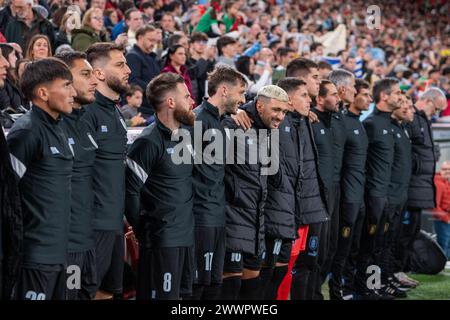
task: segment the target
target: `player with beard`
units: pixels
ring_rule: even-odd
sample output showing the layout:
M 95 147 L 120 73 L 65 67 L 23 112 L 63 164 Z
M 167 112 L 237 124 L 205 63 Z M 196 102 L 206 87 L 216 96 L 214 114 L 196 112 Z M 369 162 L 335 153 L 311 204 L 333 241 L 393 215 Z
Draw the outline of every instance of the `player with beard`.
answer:
M 341 198 L 341 204 L 338 229 L 339 227 L 338 237 L 335 244 L 337 247 L 331 269 L 331 276 L 329 281 L 330 299 L 335 300 L 350 300 L 354 298 L 353 289 L 354 258 L 357 254 L 359 249 L 359 241 L 365 213 L 364 200 L 365 174 L 365 166 L 367 154 L 368 140 L 366 132 L 362 124 L 359 120 L 361 112 L 368 110 L 369 106 L 372 101 L 370 90 L 370 84 L 364 80 L 356 79 L 355 84 L 356 94 L 353 100 L 348 107 L 347 112 L 341 115 L 345 123 L 346 133 L 342 165 Z
M 386 231 L 381 224 L 387 214 L 388 206 L 389 184 L 391 180 L 391 174 L 394 158 L 394 138 L 391 120 L 392 111 L 400 107 L 401 93 L 398 80 L 391 78 L 385 78 L 375 83 L 373 90 L 373 94 L 376 105 L 374 110 L 363 122 L 367 135 L 369 143 L 366 162 L 366 175 L 365 196 L 366 216 L 360 242 L 360 249 L 358 254 L 355 281 L 356 293 L 364 299 L 387 299 L 392 300 L 394 297 L 384 289 L 370 288 L 367 284 L 368 274 L 367 269 L 371 264 L 380 262 L 383 241 Z
M 71 283 L 71 274 L 75 274 L 74 266 L 78 267 L 81 273 L 81 287 L 67 286 L 67 300 L 89 300 L 94 298 L 97 288 L 96 279 L 95 248 L 92 225 L 93 214 L 92 207 L 94 198 L 92 193 L 93 187 L 92 175 L 96 156 L 97 143 L 85 122 L 81 120 L 85 110 L 84 106 L 95 101 L 95 90 L 99 80 L 94 76 L 92 66 L 87 62 L 85 53 L 79 52 L 68 52 L 56 56 L 68 65 L 73 77 L 73 85 L 77 94 L 74 98 L 74 106 L 71 114 L 64 115 L 63 126 L 67 134 L 69 143 L 74 150 L 74 162 L 71 183 L 72 188 L 71 213 L 69 228 L 69 237 L 67 267 L 68 282 Z
M 117 105 L 120 98 L 120 94 L 124 94 L 128 89 L 128 79 L 131 72 L 123 54 L 123 48 L 111 43 L 95 43 L 86 52 L 88 61 L 93 68 L 93 72 L 98 81 L 97 91 L 95 93 L 95 102 L 87 106 L 82 118 L 86 123 L 97 145 L 93 174 L 93 184 L 94 202 L 92 210 L 93 216 L 92 226 L 94 230 L 94 235 L 97 269 L 97 287 L 101 285 L 108 271 L 112 280 L 102 284 L 102 291 L 97 293 L 97 299 L 105 298 L 105 291 L 115 294 L 121 294 L 122 290 L 124 242 L 123 237 L 123 217 L 125 198 L 125 166 L 127 142 L 127 127 Z M 112 294 L 106 294 L 109 299 Z
M 204 158 L 202 162 L 194 164 L 194 199 L 195 233 L 196 275 L 192 299 L 217 299 L 220 292 L 220 287 L 222 280 L 223 265 L 225 256 L 225 189 L 224 185 L 225 165 L 225 154 L 217 152 L 209 159 Z M 195 109 L 196 119 L 201 125 L 201 132 L 202 138 L 206 131 L 212 134 L 213 138 L 199 146 L 195 145 L 195 150 L 201 150 L 203 155 L 205 148 L 211 148 L 211 140 L 215 143 L 217 139 L 221 139 L 225 147 L 225 133 L 220 119 L 226 114 L 235 114 L 239 106 L 245 102 L 246 81 L 243 75 L 232 68 L 227 66 L 218 66 L 208 77 L 208 91 L 209 99 L 205 99 L 202 104 Z
M 131 146 L 127 157 L 126 192 L 126 217 L 136 231 L 140 244 L 140 252 L 137 295 L 138 299 L 176 300 L 191 296 L 194 273 L 194 223 L 193 206 L 194 194 L 192 189 L 193 151 L 189 132 L 181 128 L 182 125 L 193 126 L 196 115 L 190 110 L 194 102 L 182 77 L 173 73 L 164 73 L 153 79 L 146 88 L 146 95 L 156 112 L 155 122 L 145 129 Z M 171 138 L 178 134 L 182 134 L 182 142 Z M 178 157 L 182 157 L 181 164 Z
M 261 297 L 261 289 L 260 272 L 266 251 L 265 236 L 265 202 L 267 198 L 267 183 L 268 175 L 263 173 L 268 164 L 262 162 L 260 158 L 253 162 L 254 150 L 266 144 L 271 147 L 272 134 L 268 137 L 263 133 L 268 129 L 278 129 L 288 111 L 289 97 L 283 89 L 274 85 L 261 87 L 255 99 L 241 107 L 252 121 L 252 129 L 257 138 L 251 138 L 247 136 L 243 139 L 233 132 L 243 130 L 230 116 L 221 121 L 234 148 L 230 150 L 227 159 L 233 160 L 232 164 L 227 164 L 225 169 L 226 223 L 226 250 L 221 295 L 221 299 L 235 300 L 239 298 L 253 300 Z M 271 148 L 270 152 L 272 156 L 278 157 L 279 153 Z M 275 174 L 280 180 L 280 167 Z M 257 148 L 251 148 L 256 144 Z M 271 165 L 276 163 L 272 160 Z M 272 245 L 272 252 L 275 251 Z M 275 239 L 271 239 L 273 244 Z

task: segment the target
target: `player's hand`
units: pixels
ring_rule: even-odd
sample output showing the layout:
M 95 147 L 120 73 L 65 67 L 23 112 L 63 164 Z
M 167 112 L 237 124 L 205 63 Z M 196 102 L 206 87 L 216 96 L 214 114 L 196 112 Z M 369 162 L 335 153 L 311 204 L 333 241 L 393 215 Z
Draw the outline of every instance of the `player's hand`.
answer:
M 317 115 L 318 114 L 313 113 L 315 112 L 309 111 L 308 116 L 309 119 L 311 123 L 317 123 L 315 122 L 319 123 L 320 121 Z
M 131 239 L 133 242 L 138 243 L 138 241 L 136 237 L 132 227 L 130 226 L 129 225 L 128 230 L 125 234 L 125 239 Z
M 142 116 L 141 113 L 138 113 L 137 115 L 131 118 L 131 126 L 134 127 L 142 125 L 144 125 L 146 121 Z
M 250 119 L 246 112 L 244 110 L 238 109 L 236 114 L 235 115 L 231 115 L 231 117 L 237 125 L 241 126 L 244 130 L 247 130 L 251 128 L 253 121 L 254 120 Z

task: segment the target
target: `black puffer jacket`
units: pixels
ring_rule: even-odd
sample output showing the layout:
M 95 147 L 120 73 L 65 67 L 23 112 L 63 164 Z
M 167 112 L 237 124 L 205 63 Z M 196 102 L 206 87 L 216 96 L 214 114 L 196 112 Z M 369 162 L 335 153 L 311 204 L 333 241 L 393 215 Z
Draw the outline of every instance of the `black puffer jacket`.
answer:
M 249 164 L 250 148 L 258 146 L 258 140 L 264 138 L 262 134 L 257 140 L 255 137 L 245 137 L 245 139 L 231 136 L 233 130 L 240 129 L 230 117 L 226 117 L 222 122 L 226 132 L 229 137 L 234 139 L 234 149 L 229 151 L 233 153 L 233 164 L 227 164 L 225 171 L 226 215 L 226 249 L 229 251 L 241 251 L 245 253 L 256 255 L 260 255 L 265 248 L 264 239 L 265 235 L 264 230 L 264 206 L 267 194 L 267 176 L 261 174 L 263 167 L 260 161 L 256 161 L 256 164 Z M 266 129 L 256 110 L 255 100 L 241 107 L 253 121 L 252 129 L 258 132 L 261 129 Z M 245 163 L 241 163 L 243 154 L 239 153 L 243 148 L 245 151 Z
M 323 183 L 318 173 L 318 151 L 314 139 L 312 127 L 308 119 L 297 114 L 293 119 L 294 126 L 297 126 L 300 133 L 300 143 L 303 156 L 302 167 L 302 182 L 300 194 L 300 199 L 297 198 L 296 213 L 296 219 L 297 225 L 303 225 L 324 222 L 329 220 Z
M 288 239 L 296 239 L 295 219 L 296 207 L 296 194 L 300 193 L 301 185 L 301 154 L 298 142 L 299 140 L 299 131 L 292 124 L 292 113 L 288 113 L 279 128 L 279 144 L 280 166 L 278 175 L 268 176 L 268 194 L 265 207 L 265 233 L 273 238 Z
M 412 145 L 412 167 L 413 169 L 408 192 L 408 201 L 407 205 L 411 207 L 426 209 L 436 207 L 435 200 L 436 188 L 435 190 L 434 180 L 436 160 L 435 155 L 431 127 L 431 121 L 428 120 L 424 112 L 416 109 L 413 122 L 409 126 L 408 130 Z

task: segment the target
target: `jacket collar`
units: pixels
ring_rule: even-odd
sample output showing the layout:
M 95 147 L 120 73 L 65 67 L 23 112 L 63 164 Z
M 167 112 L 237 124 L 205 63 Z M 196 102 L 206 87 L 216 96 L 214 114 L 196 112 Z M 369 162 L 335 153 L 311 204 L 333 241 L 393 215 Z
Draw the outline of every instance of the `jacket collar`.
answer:
M 246 111 L 249 116 L 254 122 L 253 121 L 253 126 L 258 129 L 268 129 L 264 124 L 258 113 L 256 109 L 256 99 L 248 103 L 241 107 L 245 111 Z
M 135 51 L 139 54 L 146 56 L 155 56 L 155 53 L 153 52 L 151 52 L 148 54 L 142 51 L 142 49 L 136 44 L 134 44 L 132 48 Z
M 373 111 L 374 114 L 389 119 L 391 119 L 391 116 L 392 112 L 388 112 L 382 111 L 377 108 L 377 107 L 376 105 Z
M 84 114 L 85 110 L 83 106 L 79 107 L 81 108 L 73 108 L 72 112 L 69 114 L 68 114 L 64 116 L 70 119 L 75 120 L 76 120 L 80 119 L 83 114 Z
M 331 125 L 331 121 L 332 113 L 327 111 L 321 112 L 323 111 L 320 111 L 316 108 L 312 108 L 314 109 L 311 109 L 318 117 L 321 122 L 323 122 L 326 127 L 330 127 Z
M 55 119 L 52 117 L 45 111 L 39 107 L 33 104 L 32 106 L 31 113 L 33 115 L 34 115 L 42 121 L 48 123 L 52 125 L 56 125 L 60 123 L 61 119 L 61 115 L 59 115 L 57 119 Z
M 346 115 L 352 118 L 356 118 L 359 119 L 360 115 L 358 115 L 352 112 L 348 109 L 347 108 Z
M 172 130 L 171 130 L 164 125 L 156 115 L 155 116 L 155 121 L 157 126 L 166 138 L 170 139 L 172 135 Z
M 180 73 L 178 73 L 178 72 L 175 68 L 171 63 L 168 63 L 164 68 L 165 71 L 174 73 L 179 74 L 184 76 L 184 75 L 186 72 L 187 71 L 185 66 L 184 65 L 180 67 Z
M 95 93 L 95 101 L 98 105 L 111 109 L 115 109 L 119 101 L 118 100 L 116 101 L 110 99 L 103 95 L 97 90 Z
M 212 105 L 207 99 L 204 99 L 202 103 L 202 107 L 207 111 L 213 116 L 218 119 L 220 119 L 220 115 L 219 110 L 216 106 Z
M 402 124 L 396 119 L 392 117 L 391 118 L 391 123 L 397 127 L 401 129 L 402 129 Z

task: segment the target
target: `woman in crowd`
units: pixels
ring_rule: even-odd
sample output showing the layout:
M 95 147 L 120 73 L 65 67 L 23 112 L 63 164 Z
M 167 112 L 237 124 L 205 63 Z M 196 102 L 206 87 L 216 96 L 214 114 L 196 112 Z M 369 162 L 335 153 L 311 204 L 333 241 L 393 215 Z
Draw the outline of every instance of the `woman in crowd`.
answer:
M 101 9 L 96 8 L 92 8 L 86 11 L 83 17 L 81 29 L 77 29 L 73 30 L 72 35 L 72 48 L 77 51 L 86 51 L 89 46 L 97 42 L 107 42 L 110 40 L 107 34 L 104 30 L 104 26 L 103 13 Z
M 193 94 L 192 87 L 192 83 L 188 73 L 188 71 L 185 65 L 187 60 L 186 49 L 181 45 L 176 45 L 168 48 L 167 59 L 165 65 L 162 71 L 162 73 L 166 72 L 170 72 L 175 73 L 181 75 L 184 79 L 193 100 L 195 101 L 195 98 Z
M 50 57 L 52 56 L 52 50 L 49 38 L 45 35 L 39 34 L 33 37 L 30 41 L 30 42 L 26 51 L 26 58 L 32 61 L 38 60 Z

